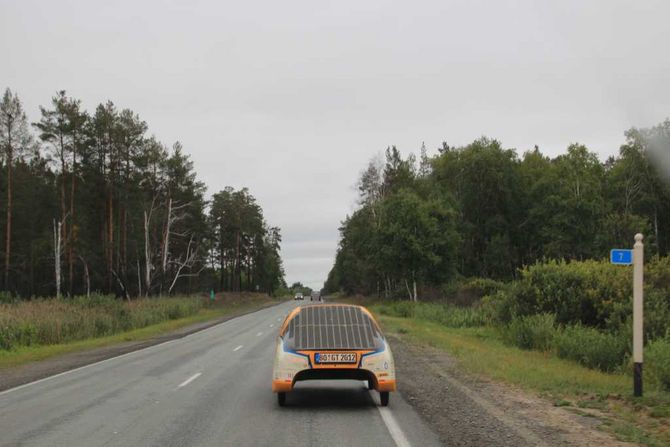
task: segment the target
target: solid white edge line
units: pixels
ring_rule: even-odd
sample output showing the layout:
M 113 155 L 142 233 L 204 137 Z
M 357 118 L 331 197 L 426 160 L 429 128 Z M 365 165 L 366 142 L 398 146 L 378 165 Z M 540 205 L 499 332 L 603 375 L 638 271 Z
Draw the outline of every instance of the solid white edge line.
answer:
M 402 430 L 398 424 L 391 411 L 388 407 L 377 406 L 383 421 L 387 428 L 397 447 L 412 447 Z
M 266 309 L 268 308 L 262 308 L 256 311 L 227 320 L 183 337 L 165 341 L 141 349 L 135 350 L 113 357 L 85 365 L 56 374 L 23 384 L 0 392 L 0 396 L 34 385 L 72 373 L 76 372 L 98 365 L 135 354 L 166 345 L 177 341 L 182 340 L 197 334 L 201 334 L 214 329 L 229 322 Z
M 187 385 L 203 374 L 200 372 L 199 372 L 190 377 L 180 384 L 179 383 L 178 388 L 181 388 Z
M 241 345 L 237 346 L 237 347 L 233 349 L 233 352 L 237 351 L 243 347 L 243 345 Z

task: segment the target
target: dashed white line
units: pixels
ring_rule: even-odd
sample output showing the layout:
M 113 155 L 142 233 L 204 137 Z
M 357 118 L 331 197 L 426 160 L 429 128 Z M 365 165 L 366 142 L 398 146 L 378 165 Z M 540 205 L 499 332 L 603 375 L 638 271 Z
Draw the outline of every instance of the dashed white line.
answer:
M 240 350 L 243 346 L 244 345 L 240 345 L 238 346 L 235 348 L 234 348 L 233 352 Z
M 258 337 L 262 335 L 263 333 L 264 332 L 259 332 L 255 335 Z
M 202 373 L 199 372 L 190 377 L 180 384 L 179 383 L 178 388 L 184 387 L 185 386 L 189 384 L 199 377 Z

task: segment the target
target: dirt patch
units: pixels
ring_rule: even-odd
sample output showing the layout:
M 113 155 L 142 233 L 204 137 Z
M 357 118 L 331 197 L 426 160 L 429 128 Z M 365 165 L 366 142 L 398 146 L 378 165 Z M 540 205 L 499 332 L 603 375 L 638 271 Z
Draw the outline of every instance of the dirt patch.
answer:
M 451 446 L 554 446 L 559 445 L 582 446 L 629 446 L 634 445 L 618 441 L 608 434 L 597 429 L 601 420 L 594 414 L 583 416 L 560 407 L 555 407 L 551 402 L 506 385 L 473 378 L 460 371 L 455 360 L 443 351 L 410 343 L 399 334 L 388 337 L 393 350 L 400 390 L 408 401 L 439 436 L 443 444 Z
M 237 317 L 251 313 L 261 309 L 280 304 L 286 301 L 260 303 L 257 309 L 235 312 L 228 315 L 204 322 L 192 324 L 168 333 L 155 336 L 145 340 L 120 343 L 108 346 L 70 353 L 28 364 L 0 370 L 0 391 L 8 389 L 83 366 L 104 360 L 171 340 L 181 338 Z M 241 302 L 244 298 L 239 294 L 226 294 L 224 295 L 217 295 L 216 300 L 230 304 Z

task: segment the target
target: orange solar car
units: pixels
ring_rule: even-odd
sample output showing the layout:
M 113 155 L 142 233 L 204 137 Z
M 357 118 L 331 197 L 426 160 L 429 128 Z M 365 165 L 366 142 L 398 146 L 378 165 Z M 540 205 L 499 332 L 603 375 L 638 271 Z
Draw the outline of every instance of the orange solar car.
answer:
M 334 380 L 343 379 L 367 381 L 368 388 L 379 391 L 382 406 L 388 405 L 390 392 L 396 390 L 396 382 L 393 357 L 390 348 L 374 318 L 368 310 L 361 306 L 329 303 L 299 306 L 289 313 L 281 327 L 277 341 L 273 372 L 272 391 L 277 393 L 279 406 L 285 406 L 287 393 L 292 390 L 296 382 L 306 380 Z

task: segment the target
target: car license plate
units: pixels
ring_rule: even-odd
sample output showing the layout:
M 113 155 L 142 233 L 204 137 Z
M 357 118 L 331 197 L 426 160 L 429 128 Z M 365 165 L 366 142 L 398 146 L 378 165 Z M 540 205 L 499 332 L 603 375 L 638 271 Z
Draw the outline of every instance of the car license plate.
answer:
M 353 364 L 357 363 L 357 353 L 315 353 L 315 362 L 319 364 L 328 363 L 336 363 Z

